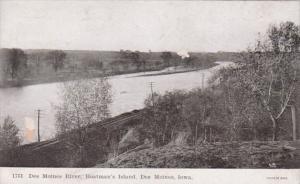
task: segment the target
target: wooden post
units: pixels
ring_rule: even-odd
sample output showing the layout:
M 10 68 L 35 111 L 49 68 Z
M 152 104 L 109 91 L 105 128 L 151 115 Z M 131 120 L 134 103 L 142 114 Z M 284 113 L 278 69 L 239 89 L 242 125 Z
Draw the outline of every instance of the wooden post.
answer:
M 292 126 L 293 130 L 292 128 L 293 132 L 293 141 L 296 141 L 297 139 L 297 131 L 296 116 L 296 110 L 294 105 L 291 105 L 292 120 Z
M 40 114 L 41 110 L 39 109 L 37 110 L 38 114 L 38 142 L 40 142 Z

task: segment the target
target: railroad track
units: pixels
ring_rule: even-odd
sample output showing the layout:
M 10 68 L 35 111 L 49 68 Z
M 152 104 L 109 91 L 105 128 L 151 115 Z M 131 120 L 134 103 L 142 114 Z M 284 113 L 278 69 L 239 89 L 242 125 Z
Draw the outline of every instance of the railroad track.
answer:
M 142 117 L 142 110 L 134 110 L 134 111 L 127 113 L 122 114 L 93 124 L 92 124 L 87 127 L 92 129 L 95 128 L 99 128 L 103 127 L 108 128 L 114 126 L 121 126 L 126 123 L 130 120 Z M 60 141 L 58 138 L 55 138 L 44 141 L 35 143 L 33 143 L 20 146 L 21 149 L 26 149 L 35 151 L 45 147 L 47 147 L 51 145 L 55 145 L 60 143 Z
M 90 126 L 95 126 L 100 127 L 102 126 L 107 128 L 108 127 L 113 126 L 111 125 L 115 125 L 117 124 L 119 126 L 124 124 L 127 123 L 127 120 L 138 118 L 143 116 L 142 115 L 141 111 L 137 112 L 139 113 L 129 115 L 125 117 L 122 117 L 118 119 L 114 119 L 106 122 L 93 124 Z

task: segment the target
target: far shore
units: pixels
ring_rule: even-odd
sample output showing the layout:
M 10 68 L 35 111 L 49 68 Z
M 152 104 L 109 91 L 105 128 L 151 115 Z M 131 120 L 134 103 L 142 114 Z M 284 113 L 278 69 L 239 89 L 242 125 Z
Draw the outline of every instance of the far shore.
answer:
M 144 77 L 151 76 L 168 75 L 182 73 L 192 72 L 202 70 L 208 69 L 218 65 L 219 64 L 214 63 L 213 64 L 202 67 L 193 68 L 189 67 L 189 68 L 182 67 L 178 69 L 174 68 L 176 69 L 169 70 L 165 69 L 157 72 L 158 73 L 145 74 L 134 76 L 132 77 Z
M 75 80 L 86 79 L 97 78 L 105 76 L 107 77 L 119 75 L 128 74 L 139 73 L 144 72 L 159 71 L 161 70 L 154 70 L 148 69 L 150 70 L 140 71 L 135 71 L 137 70 L 131 71 L 123 71 L 112 73 L 105 73 L 101 72 L 93 73 L 87 73 L 83 74 L 82 72 L 78 73 L 69 73 L 69 75 L 61 77 L 59 77 L 55 76 L 46 78 L 30 79 L 25 79 L 20 82 L 16 81 L 8 81 L 4 84 L 1 84 L 0 82 L 0 89 L 3 88 L 7 88 L 20 87 L 33 85 L 44 84 L 62 82 L 71 81 Z
M 154 69 L 148 69 L 144 71 L 139 71 L 135 70 L 131 71 L 123 71 L 112 73 L 105 73 L 101 72 L 93 73 L 69 73 L 69 75 L 60 76 L 56 76 L 45 78 L 29 79 L 25 79 L 21 81 L 8 81 L 4 84 L 0 84 L 0 89 L 3 88 L 8 88 L 21 87 L 33 85 L 44 84 L 62 82 L 84 79 L 86 79 L 97 78 L 105 76 L 107 77 L 120 75 L 127 74 L 137 74 L 145 72 L 154 72 L 156 73 L 143 74 L 132 77 L 139 77 L 163 75 L 169 75 L 173 74 L 190 72 L 208 69 L 218 65 L 218 64 L 214 62 L 208 65 L 201 67 L 194 68 L 190 67 L 183 67 L 181 66 L 177 69 L 173 69 L 176 67 L 168 67 L 172 69 L 170 71 L 168 68 L 158 69 L 160 70 Z

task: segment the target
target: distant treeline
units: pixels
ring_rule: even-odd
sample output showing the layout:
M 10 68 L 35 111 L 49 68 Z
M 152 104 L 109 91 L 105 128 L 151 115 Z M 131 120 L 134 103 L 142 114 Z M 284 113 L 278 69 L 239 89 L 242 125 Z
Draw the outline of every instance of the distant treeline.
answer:
M 214 61 L 221 60 L 232 60 L 232 59 L 236 53 L 219 52 L 217 53 L 189 53 L 189 57 L 183 58 L 176 53 L 167 51 L 163 52 L 143 52 L 126 50 L 114 51 L 86 51 L 64 50 L 24 50 L 16 48 L 0 49 L 0 76 L 0 87 L 18 86 L 41 83 L 54 82 L 92 77 L 97 77 L 105 75 L 112 75 L 146 71 L 160 70 L 171 66 L 175 67 L 180 66 L 195 68 L 208 67 L 212 66 Z

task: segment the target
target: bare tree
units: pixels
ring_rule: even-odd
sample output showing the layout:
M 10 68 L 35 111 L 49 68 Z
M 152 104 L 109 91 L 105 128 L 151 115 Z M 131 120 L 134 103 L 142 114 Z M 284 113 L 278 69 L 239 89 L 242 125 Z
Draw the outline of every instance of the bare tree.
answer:
M 263 137 L 258 137 L 257 133 L 259 128 L 266 124 L 267 119 L 262 107 L 253 94 L 252 91 L 244 87 L 242 80 L 238 80 L 236 75 L 237 69 L 233 66 L 219 70 L 217 74 L 213 78 L 217 76 L 221 78 L 221 82 L 216 90 L 221 90 L 219 102 L 218 102 L 221 109 L 214 117 L 222 117 L 222 121 L 224 121 L 227 126 L 227 130 L 228 140 L 232 141 L 241 140 L 255 140 L 259 138 L 266 139 L 268 135 L 264 133 Z M 260 126 L 256 125 L 260 124 Z
M 144 53 L 143 55 L 142 53 L 141 60 L 141 62 L 140 60 L 144 73 L 146 71 L 146 67 L 148 59 L 150 58 L 150 54 L 148 53 Z
M 183 115 L 184 119 L 188 122 L 193 139 L 193 143 L 196 144 L 197 141 L 200 136 L 203 138 L 203 141 L 207 141 L 207 128 L 205 128 L 209 126 L 209 121 L 213 107 L 214 100 L 212 95 L 208 92 L 199 90 L 195 90 L 190 93 L 188 98 L 184 101 Z
M 109 106 L 112 102 L 111 93 L 111 87 L 106 78 L 98 78 L 100 79 L 76 80 L 78 81 L 65 82 L 61 87 L 60 95 L 61 99 L 61 103 L 55 107 L 56 111 L 56 117 L 58 136 L 60 137 L 77 150 L 79 150 L 80 158 L 83 165 L 85 159 L 84 154 L 86 147 L 89 143 L 88 134 L 88 125 L 98 122 L 106 118 L 110 117 Z
M 129 56 L 133 63 L 136 67 L 136 68 L 139 72 L 141 65 L 142 67 L 141 53 L 138 51 L 134 51 L 136 52 L 131 52 Z
M 169 67 L 170 65 L 170 61 L 172 57 L 172 53 L 167 51 L 165 52 L 163 52 L 160 57 L 162 58 L 166 67 Z
M 270 26 L 268 30 L 268 37 L 272 47 L 273 51 L 278 54 L 280 52 L 299 52 L 300 40 L 300 29 L 299 25 L 295 25 L 295 23 L 289 21 L 287 22 L 282 22 L 279 26 L 273 25 Z
M 186 92 L 184 91 L 176 90 L 172 92 L 167 92 L 163 95 L 161 95 L 154 93 L 153 96 L 151 94 L 145 101 L 145 107 L 146 105 L 145 113 L 142 120 L 146 131 L 146 135 L 153 140 L 156 146 L 164 145 L 170 142 L 174 136 L 176 132 L 186 126 L 183 120 L 182 115 L 182 109 L 184 101 L 186 97 Z
M 26 69 L 27 65 L 27 56 L 23 50 L 15 48 L 11 49 L 3 49 L 2 51 L 2 55 L 3 53 L 5 64 L 4 62 L 4 67 L 5 73 L 9 75 L 10 76 L 12 80 L 18 78 L 22 78 L 24 74 L 24 69 Z
M 124 51 L 125 50 L 120 50 L 120 54 L 121 58 L 125 58 L 126 59 L 131 60 L 132 64 L 135 66 L 137 71 L 140 71 L 141 66 L 145 66 L 145 61 L 144 59 L 146 58 L 143 58 L 141 53 L 138 51 L 132 51 L 128 50 Z
M 64 65 L 64 61 L 66 57 L 66 53 L 63 51 L 59 50 L 49 51 L 49 56 L 48 56 L 51 60 L 51 62 L 52 66 L 55 71 L 56 73 L 58 69 L 62 69 Z
M 298 61 L 297 54 L 299 47 L 300 37 L 298 27 L 292 23 L 286 22 L 277 27 L 271 26 L 268 33 L 268 40 L 259 40 L 254 50 L 251 50 L 241 55 L 241 59 L 237 63 L 237 69 L 232 73 L 239 83 L 241 88 L 244 88 L 251 92 L 252 96 L 258 100 L 268 115 L 272 123 L 272 140 L 278 140 L 279 129 L 279 125 L 278 121 L 282 116 L 284 112 L 287 108 L 290 102 L 295 89 L 297 74 L 297 70 L 294 65 Z

